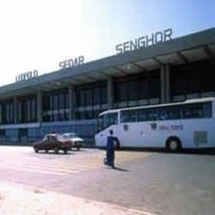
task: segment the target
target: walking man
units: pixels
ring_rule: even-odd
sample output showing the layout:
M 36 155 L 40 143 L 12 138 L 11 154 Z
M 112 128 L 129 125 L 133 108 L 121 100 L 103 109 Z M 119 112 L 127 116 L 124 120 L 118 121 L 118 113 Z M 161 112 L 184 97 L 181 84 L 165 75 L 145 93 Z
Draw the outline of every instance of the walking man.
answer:
M 115 154 L 114 143 L 113 130 L 110 130 L 109 133 L 110 134 L 107 138 L 106 153 L 106 157 L 105 164 L 112 167 L 113 168 L 115 168 L 114 159 L 115 161 Z

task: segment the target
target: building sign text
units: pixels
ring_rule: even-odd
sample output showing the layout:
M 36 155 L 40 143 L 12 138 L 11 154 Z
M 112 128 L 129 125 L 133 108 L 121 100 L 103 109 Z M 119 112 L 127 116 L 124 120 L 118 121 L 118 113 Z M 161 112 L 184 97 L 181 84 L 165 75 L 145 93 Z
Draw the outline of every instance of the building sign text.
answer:
M 84 64 L 84 56 L 80 56 L 73 59 L 70 59 L 63 61 L 59 63 L 59 67 L 64 69 L 65 68 L 69 68 L 78 66 Z
M 172 29 L 170 28 L 163 31 L 159 31 L 151 34 L 150 36 L 148 35 L 137 38 L 133 41 L 129 41 L 116 45 L 115 49 L 116 47 L 117 54 L 122 54 L 126 52 L 133 51 L 141 48 L 145 48 L 151 46 L 168 41 L 172 39 Z
M 38 76 L 38 71 L 36 70 L 32 71 L 31 71 L 24 73 L 20 74 L 15 77 L 16 82 L 28 80 L 30 79 Z

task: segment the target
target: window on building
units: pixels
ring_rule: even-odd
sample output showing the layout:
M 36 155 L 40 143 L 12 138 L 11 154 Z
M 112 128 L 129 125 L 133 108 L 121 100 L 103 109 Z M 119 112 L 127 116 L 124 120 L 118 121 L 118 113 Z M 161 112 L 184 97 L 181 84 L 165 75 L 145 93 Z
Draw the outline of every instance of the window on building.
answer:
M 0 129 L 0 135 L 1 137 L 6 135 L 6 130 L 4 129 Z
M 65 102 L 65 108 L 69 108 L 69 96 L 67 92 L 64 96 Z
M 50 105 L 49 96 L 45 95 L 44 94 L 42 101 L 42 108 L 45 112 L 46 111 L 50 110 Z
M 94 105 L 101 104 L 102 100 L 101 102 L 101 98 L 100 93 L 101 95 L 100 91 L 101 93 L 101 88 L 94 88 L 93 91 L 93 103 Z
M 26 128 L 21 128 L 18 130 L 18 134 L 20 138 L 21 137 L 28 136 L 28 129 Z
M 92 89 L 86 89 L 85 94 L 86 99 L 85 100 L 85 105 L 88 105 L 86 106 L 91 105 L 92 107 L 93 102 L 93 98 Z
M 160 95 L 160 80 L 156 79 L 150 79 L 148 82 L 148 93 L 151 98 L 158 97 L 159 99 Z
M 56 95 L 53 95 L 54 98 L 53 99 L 54 104 L 53 105 L 53 110 L 58 110 L 59 105 L 59 101 L 58 97 L 60 96 Z
M 80 101 L 80 106 L 85 106 L 85 90 L 83 89 L 81 89 L 80 92 L 79 96 L 80 94 L 80 99 L 79 97 Z
M 128 99 L 131 100 L 137 100 L 139 92 L 138 91 L 138 82 L 136 81 L 131 81 L 128 85 L 129 88 L 128 93 Z
M 65 106 L 65 95 L 64 94 L 60 94 L 58 99 L 59 103 L 59 104 L 58 108 L 61 109 L 67 108 Z
M 49 122 L 50 120 L 50 115 L 48 114 L 43 116 L 43 121 L 45 122 Z
M 32 98 L 31 105 L 31 115 L 32 113 L 31 120 L 32 122 L 36 122 L 37 120 L 37 111 L 36 98 L 34 98 L 33 100 Z
M 142 80 L 138 81 L 138 88 L 137 99 L 145 99 L 149 98 L 148 92 L 147 89 L 147 81 L 145 80 Z
M 213 67 L 209 60 L 204 61 L 189 63 L 184 65 L 176 66 L 172 66 L 170 75 L 171 89 L 171 96 L 173 100 L 173 97 L 179 95 L 183 95 L 185 96 L 189 94 L 208 92 L 210 92 L 215 91 L 215 87 L 214 85 L 215 79 L 215 75 Z
M 114 96 L 115 94 L 114 101 L 116 103 L 125 102 L 125 107 L 131 104 L 130 103 L 129 101 L 137 102 L 133 104 L 137 104 L 138 100 L 154 98 L 159 98 L 160 96 L 160 74 L 158 70 L 148 73 L 144 73 L 137 77 L 136 75 L 132 76 L 124 77 L 124 79 L 120 78 L 116 79 L 114 82 Z
M 104 104 L 108 103 L 107 102 L 107 88 L 106 87 L 103 87 L 99 88 L 100 90 L 99 89 L 100 93 L 100 100 L 101 102 L 99 103 Z

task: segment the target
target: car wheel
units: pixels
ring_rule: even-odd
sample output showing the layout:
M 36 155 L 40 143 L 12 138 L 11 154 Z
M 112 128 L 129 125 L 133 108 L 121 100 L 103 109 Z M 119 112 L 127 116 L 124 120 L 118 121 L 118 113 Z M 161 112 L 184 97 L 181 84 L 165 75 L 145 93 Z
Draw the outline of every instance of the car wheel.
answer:
M 57 147 L 54 149 L 55 154 L 58 154 L 59 151 Z

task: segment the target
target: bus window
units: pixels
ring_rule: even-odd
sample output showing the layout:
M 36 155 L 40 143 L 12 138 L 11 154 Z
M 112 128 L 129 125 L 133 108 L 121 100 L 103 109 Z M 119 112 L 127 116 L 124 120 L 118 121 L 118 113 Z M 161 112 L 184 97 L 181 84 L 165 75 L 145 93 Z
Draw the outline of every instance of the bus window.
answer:
M 146 109 L 139 109 L 138 112 L 138 120 L 139 122 L 143 121 L 147 121 L 148 117 L 148 110 Z
M 182 107 L 178 105 L 177 106 L 173 106 L 161 107 L 159 109 L 159 120 L 177 120 L 182 119 Z
M 128 122 L 136 122 L 137 120 L 137 110 L 124 110 L 122 111 L 121 112 L 121 123 Z
M 158 110 L 157 108 L 152 108 L 154 109 L 150 109 L 148 117 L 149 119 L 147 120 L 151 121 L 154 121 L 159 119 L 159 115 Z
M 114 124 L 118 124 L 118 112 L 114 112 L 116 113 L 108 113 L 103 115 L 99 117 L 98 126 L 98 130 L 100 131 Z
M 206 103 L 187 104 L 184 106 L 183 115 L 184 119 L 191 119 L 206 118 L 210 118 L 212 115 L 211 104 L 210 102 L 206 102 Z
M 204 103 L 203 106 L 204 118 L 211 118 L 212 116 L 212 103 L 210 102 L 206 102 L 208 103 Z
M 144 121 L 153 121 L 158 120 L 158 109 L 156 108 L 152 108 L 148 109 L 142 108 L 144 109 L 139 109 L 138 112 L 138 120 L 139 122 Z

